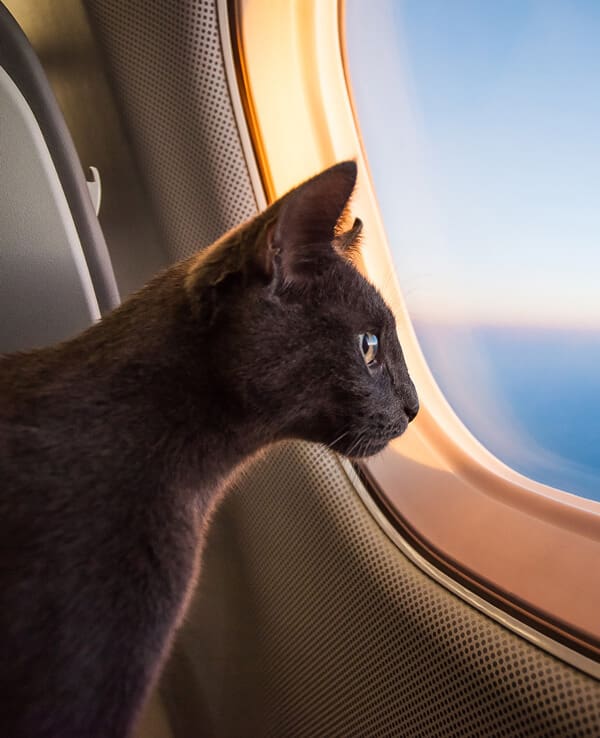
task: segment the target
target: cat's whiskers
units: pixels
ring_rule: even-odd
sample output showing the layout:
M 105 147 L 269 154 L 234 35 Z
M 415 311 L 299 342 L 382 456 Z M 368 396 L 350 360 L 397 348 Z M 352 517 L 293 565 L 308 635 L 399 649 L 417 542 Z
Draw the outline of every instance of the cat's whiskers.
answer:
M 342 433 L 331 442 L 323 445 L 327 448 L 331 450 L 335 450 L 334 446 L 346 436 L 350 433 L 350 429 L 348 429 Z
M 350 429 L 347 429 L 332 441 L 328 443 L 323 443 L 319 444 L 318 454 L 315 461 L 321 461 L 327 453 L 331 452 L 338 453 L 337 449 L 335 448 L 335 444 L 339 443 L 340 441 L 350 433 Z
M 360 433 L 351 446 L 346 455 L 351 458 L 356 450 L 357 452 L 361 443 L 364 439 L 364 433 Z

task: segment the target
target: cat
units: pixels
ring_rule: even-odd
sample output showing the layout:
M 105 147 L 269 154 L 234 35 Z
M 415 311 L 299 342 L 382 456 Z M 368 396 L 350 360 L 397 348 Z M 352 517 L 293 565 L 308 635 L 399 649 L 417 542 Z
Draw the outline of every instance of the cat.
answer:
M 56 346 L 0 358 L 0 735 L 12 738 L 124 738 L 129 736 L 143 701 L 155 682 L 196 579 L 204 526 L 212 505 L 235 468 L 260 449 L 282 439 L 303 439 L 327 445 L 344 455 L 359 457 L 377 453 L 405 430 L 418 411 L 418 400 L 397 338 L 394 317 L 379 294 L 353 266 L 361 223 L 340 234 L 339 223 L 355 185 L 357 165 L 350 160 L 333 166 L 288 193 L 261 214 L 190 259 L 171 267 L 85 333 Z

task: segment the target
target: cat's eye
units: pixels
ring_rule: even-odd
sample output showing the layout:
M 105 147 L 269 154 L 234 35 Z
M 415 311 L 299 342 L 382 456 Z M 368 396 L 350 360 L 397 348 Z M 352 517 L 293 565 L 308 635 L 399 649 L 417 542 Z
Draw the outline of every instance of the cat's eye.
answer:
M 377 335 L 372 333 L 359 334 L 359 346 L 365 362 L 367 366 L 371 365 L 376 361 L 379 347 L 379 341 Z

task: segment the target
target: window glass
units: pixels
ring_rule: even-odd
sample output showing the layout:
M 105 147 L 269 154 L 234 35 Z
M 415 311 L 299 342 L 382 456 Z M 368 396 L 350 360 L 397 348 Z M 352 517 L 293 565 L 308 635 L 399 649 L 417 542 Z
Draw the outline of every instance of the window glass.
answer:
M 360 125 L 400 284 L 426 359 L 448 401 L 474 435 L 505 463 L 540 482 L 600 501 L 600 93 L 600 4 L 592 0 L 504 0 L 500 3 L 471 0 L 375 0 L 346 0 L 346 35 L 349 69 Z

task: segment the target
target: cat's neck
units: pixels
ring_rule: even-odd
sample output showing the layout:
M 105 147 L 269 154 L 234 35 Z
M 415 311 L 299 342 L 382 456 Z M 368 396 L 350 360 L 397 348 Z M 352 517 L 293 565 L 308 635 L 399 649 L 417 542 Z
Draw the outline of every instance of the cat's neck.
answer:
M 184 269 L 177 267 L 164 274 L 150 291 L 145 291 L 74 340 L 38 353 L 34 361 L 28 355 L 7 357 L 2 378 L 10 385 L 12 375 L 20 380 L 14 383 L 25 396 L 15 398 L 15 407 L 27 407 L 29 395 L 32 409 L 44 402 L 46 417 L 54 416 L 57 428 L 76 427 L 80 430 L 70 441 L 74 457 L 79 453 L 83 456 L 96 444 L 105 445 L 107 452 L 114 450 L 106 469 L 107 476 L 160 480 L 167 486 L 209 492 L 227 478 L 236 467 L 262 447 L 275 440 L 272 428 L 257 421 L 252 408 L 244 405 L 232 389 L 215 380 L 215 361 L 194 349 L 203 339 L 186 335 L 187 307 L 181 284 Z M 29 417 L 14 418 L 15 422 L 34 423 Z

